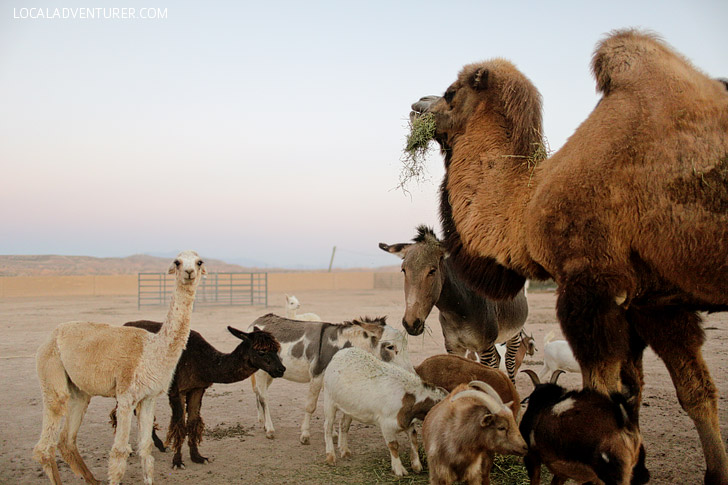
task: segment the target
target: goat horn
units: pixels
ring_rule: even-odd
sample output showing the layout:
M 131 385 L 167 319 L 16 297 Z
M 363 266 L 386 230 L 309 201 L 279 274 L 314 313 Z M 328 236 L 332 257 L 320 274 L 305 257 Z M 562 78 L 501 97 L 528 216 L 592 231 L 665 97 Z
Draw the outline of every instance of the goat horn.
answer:
M 479 390 L 463 390 L 452 397 L 450 401 L 453 402 L 461 398 L 468 397 L 472 397 L 478 400 L 487 407 L 492 414 L 496 414 L 504 410 L 504 404 L 499 400 L 494 399 L 493 397 Z
M 556 384 L 558 379 L 560 376 L 560 375 L 565 373 L 566 372 L 560 369 L 558 369 L 553 372 L 549 382 L 553 384 Z
M 476 380 L 472 380 L 468 385 L 475 388 L 480 390 L 501 401 L 502 403 L 502 399 L 492 386 L 482 381 Z
M 539 379 L 537 374 L 532 370 L 528 369 L 520 371 L 523 373 L 526 373 L 530 378 L 535 386 L 541 384 L 540 379 Z

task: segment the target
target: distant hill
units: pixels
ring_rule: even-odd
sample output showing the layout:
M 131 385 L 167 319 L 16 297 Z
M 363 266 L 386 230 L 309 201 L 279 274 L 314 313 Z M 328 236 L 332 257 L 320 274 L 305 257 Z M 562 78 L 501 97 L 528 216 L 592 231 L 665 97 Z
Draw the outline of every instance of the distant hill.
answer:
M 173 258 L 167 258 L 144 255 L 136 255 L 120 258 L 101 258 L 86 256 L 41 255 L 0 255 L 0 276 L 57 276 L 80 275 L 106 275 L 135 274 L 141 272 L 165 272 Z M 209 272 L 288 272 L 293 271 L 282 268 L 254 268 L 231 264 L 218 260 L 206 258 L 205 262 Z M 398 266 L 377 268 L 377 271 L 398 271 Z M 344 271 L 373 270 L 369 269 L 348 269 Z

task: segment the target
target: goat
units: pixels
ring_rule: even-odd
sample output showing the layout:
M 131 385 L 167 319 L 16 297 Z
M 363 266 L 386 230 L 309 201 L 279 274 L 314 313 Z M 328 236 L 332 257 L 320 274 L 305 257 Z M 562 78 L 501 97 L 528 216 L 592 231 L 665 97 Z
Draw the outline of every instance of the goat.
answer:
M 555 335 L 552 330 L 544 338 L 544 365 L 538 375 L 539 380 L 543 380 L 545 376 L 558 370 L 568 371 L 569 372 L 580 373 L 581 369 L 574 356 L 570 346 L 566 340 L 553 340 Z
M 202 439 L 204 424 L 200 411 L 205 391 L 214 383 L 232 383 L 244 380 L 260 369 L 275 377 L 281 377 L 286 370 L 277 353 L 280 349 L 280 345 L 270 333 L 254 328 L 252 332 L 246 333 L 229 326 L 227 330 L 241 341 L 233 351 L 227 354 L 220 352 L 207 342 L 201 334 L 192 330 L 176 368 L 174 377 L 168 391 L 169 404 L 172 411 L 166 441 L 174 450 L 172 464 L 175 469 L 185 469 L 181 454 L 182 445 L 187 436 L 191 460 L 196 463 L 206 463 L 209 459 L 199 453 L 198 446 Z M 141 328 L 152 333 L 158 333 L 162 323 L 150 321 L 125 322 L 124 326 Z M 165 452 L 165 446 L 153 431 L 153 440 L 159 450 Z M 111 414 L 112 426 L 116 424 L 115 408 Z
M 527 334 L 522 329 L 519 334 L 520 341 L 514 355 L 510 355 L 507 351 L 507 344 L 496 344 L 495 348 L 499 355 L 499 360 L 500 362 L 499 369 L 504 372 L 508 372 L 508 369 L 512 369 L 514 376 L 519 370 L 526 355 L 533 356 L 537 349 L 535 345 L 535 340 L 532 335 Z
M 443 388 L 449 392 L 453 391 L 459 384 L 466 384 L 475 380 L 484 382 L 491 386 L 504 402 L 508 402 L 515 419 L 520 415 L 520 397 L 512 381 L 502 372 L 466 358 L 451 354 L 439 354 L 426 359 L 414 369 L 422 380 L 430 384 Z
M 423 469 L 418 454 L 417 437 L 413 419 L 424 420 L 427 413 L 434 405 L 446 396 L 446 392 L 423 382 L 419 376 L 392 363 L 386 362 L 361 349 L 352 347 L 341 350 L 334 355 L 324 374 L 324 394 L 326 462 L 335 466 L 336 458 L 333 443 L 333 429 L 336 412 L 340 410 L 344 413 L 339 434 L 338 443 L 341 456 L 345 458 L 351 455 L 348 445 L 348 432 L 352 418 L 367 424 L 378 424 L 390 451 L 391 467 L 396 476 L 402 476 L 408 474 L 399 457 L 397 432 L 406 432 L 410 439 L 412 469 L 418 473 Z
M 535 387 L 520 425 L 521 434 L 528 440 L 529 450 L 523 459 L 532 485 L 540 483 L 541 463 L 545 464 L 554 475 L 552 485 L 560 485 L 570 478 L 580 483 L 593 482 L 614 485 L 643 484 L 649 480 L 649 473 L 645 466 L 645 454 L 637 419 L 637 408 L 620 393 L 612 393 L 609 397 L 597 391 L 590 389 L 568 391 L 559 385 L 551 383 L 541 384 L 534 372 L 529 371 Z
M 509 407 L 511 403 L 505 404 L 493 388 L 484 382 L 473 381 L 468 384 L 459 384 L 447 398 L 435 405 L 425 418 L 422 429 L 424 445 L 428 460 L 430 472 L 430 483 L 448 485 L 457 480 L 464 480 L 472 485 L 491 482 L 489 478 L 495 453 L 525 455 L 528 450 L 527 445 L 520 433 L 515 419 Z
M 301 426 L 300 442 L 308 445 L 310 438 L 310 419 L 316 408 L 318 399 L 323 383 L 323 374 L 332 357 L 342 348 L 355 346 L 384 356 L 386 351 L 389 359 L 414 373 L 406 348 L 407 340 L 401 332 L 386 324 L 386 318 L 364 318 L 338 324 L 322 322 L 302 322 L 283 318 L 270 313 L 255 320 L 251 325 L 260 327 L 273 334 L 281 344 L 280 357 L 287 369 L 282 378 L 294 382 L 309 383 L 304 419 Z M 271 376 L 263 370 L 255 373 L 251 380 L 256 397 L 259 421 L 263 422 L 267 438 L 272 439 L 275 435 L 267 398 L 267 390 L 272 381 Z

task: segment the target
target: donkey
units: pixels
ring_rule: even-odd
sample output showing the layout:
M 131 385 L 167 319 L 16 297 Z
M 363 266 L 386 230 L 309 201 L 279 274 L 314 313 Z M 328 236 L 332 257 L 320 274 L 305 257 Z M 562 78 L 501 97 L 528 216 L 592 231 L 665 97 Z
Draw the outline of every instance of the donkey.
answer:
M 291 320 L 272 314 L 267 314 L 255 320 L 250 326 L 264 329 L 272 334 L 281 344 L 280 356 L 286 370 L 282 377 L 287 380 L 302 383 L 309 383 L 304 419 L 301 426 L 300 443 L 309 445 L 311 416 L 315 412 L 319 395 L 323 385 L 324 372 L 332 358 L 341 348 L 357 347 L 374 354 L 380 359 L 391 362 L 415 374 L 415 372 L 407 352 L 407 343 L 405 335 L 387 324 L 385 317 L 356 319 L 339 324 L 322 322 Z M 250 378 L 256 397 L 259 421 L 263 422 L 267 438 L 274 438 L 274 431 L 267 398 L 267 390 L 273 379 L 267 372 L 260 370 Z
M 412 243 L 387 244 L 379 243 L 381 249 L 402 258 L 402 269 L 405 279 L 404 287 L 406 307 L 402 323 L 409 335 L 420 335 L 424 331 L 426 319 L 435 305 L 440 310 L 439 317 L 447 352 L 463 356 L 470 350 L 478 355 L 481 362 L 491 367 L 498 368 L 500 364 L 500 357 L 495 347 L 496 343 L 506 343 L 506 360 L 508 376 L 514 383 L 516 355 L 521 342 L 520 334 L 528 314 L 527 301 L 524 288 L 511 300 L 491 300 L 480 295 L 457 276 L 440 241 L 431 228 L 422 225 L 417 228 L 417 234 Z

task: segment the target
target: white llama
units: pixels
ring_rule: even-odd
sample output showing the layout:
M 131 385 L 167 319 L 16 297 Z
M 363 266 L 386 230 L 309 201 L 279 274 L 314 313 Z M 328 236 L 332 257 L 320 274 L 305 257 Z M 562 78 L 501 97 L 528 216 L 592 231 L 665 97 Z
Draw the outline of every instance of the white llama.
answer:
M 321 317 L 314 313 L 307 313 L 297 314 L 297 311 L 300 306 L 299 300 L 293 295 L 286 295 L 286 318 L 295 320 L 308 321 L 322 321 Z
M 176 286 L 164 324 L 157 334 L 138 328 L 79 321 L 63 323 L 55 329 L 37 351 L 36 364 L 43 397 L 43 426 L 41 435 L 33 453 L 34 459 L 41 463 L 52 484 L 62 484 L 55 457 L 56 446 L 75 474 L 83 477 L 87 483 L 99 484 L 79 454 L 76 442 L 77 433 L 92 396 L 116 397 L 117 402 L 117 428 L 114 442 L 109 455 L 108 476 L 110 484 L 119 484 L 126 470 L 127 458 L 130 453 L 129 438 L 132 414 L 136 408 L 138 417 L 138 453 L 141 460 L 145 484 L 152 484 L 154 460 L 151 454 L 155 398 L 168 390 L 176 365 L 185 346 L 190 332 L 190 318 L 198 282 L 206 270 L 203 262 L 195 251 L 183 251 L 169 267 L 169 274 L 176 274 Z M 66 418 L 58 437 L 58 431 L 64 417 Z

